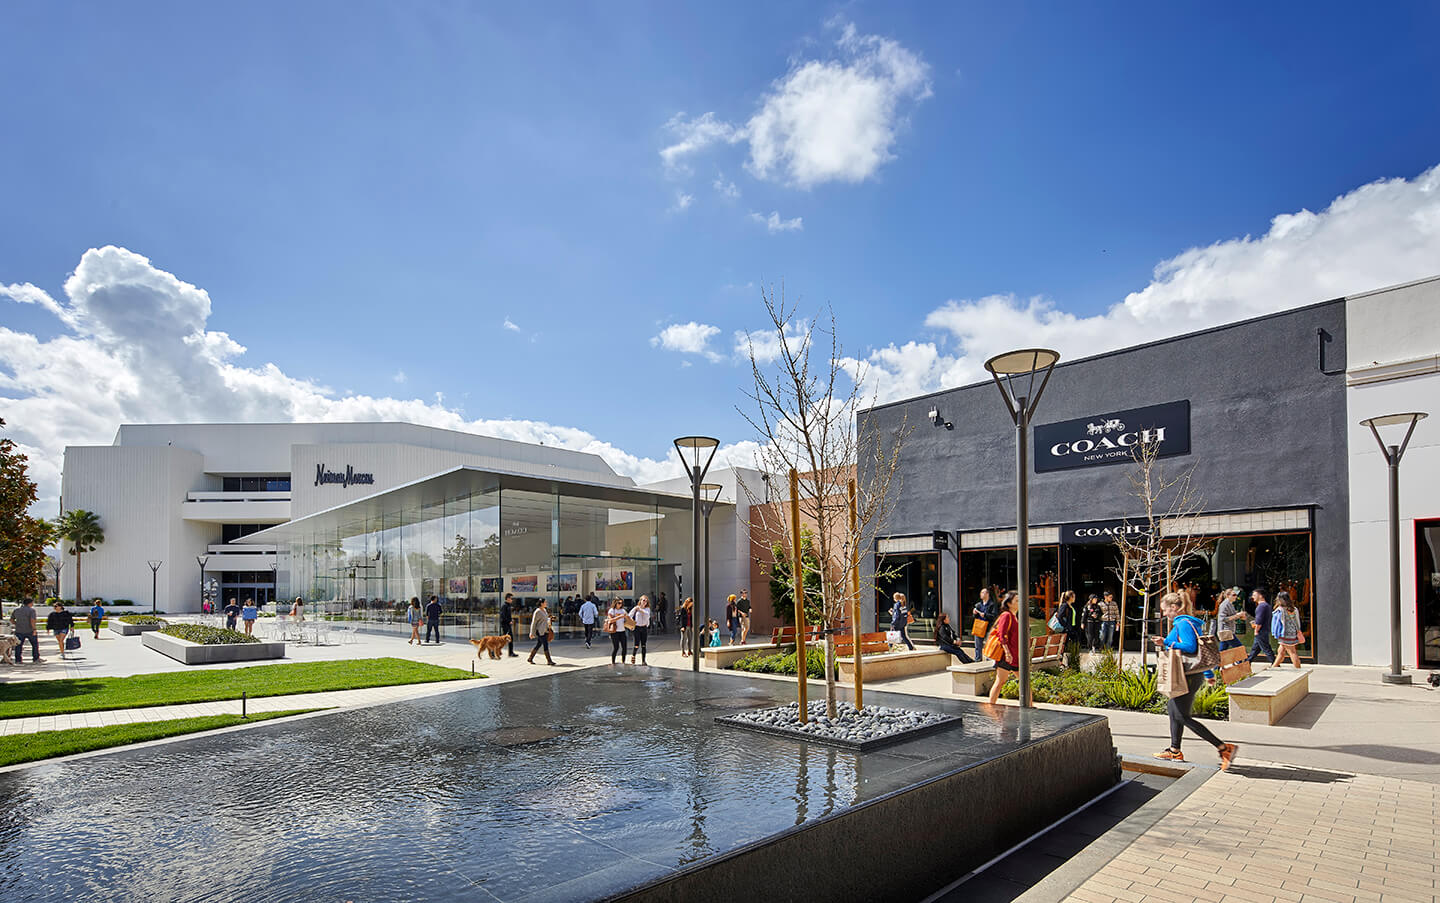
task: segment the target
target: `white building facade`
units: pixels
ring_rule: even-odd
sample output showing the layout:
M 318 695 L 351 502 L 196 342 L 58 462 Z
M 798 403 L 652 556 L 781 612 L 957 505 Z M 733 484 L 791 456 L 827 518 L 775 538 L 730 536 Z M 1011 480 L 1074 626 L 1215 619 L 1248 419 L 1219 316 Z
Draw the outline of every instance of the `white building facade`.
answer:
M 386 622 L 409 597 L 441 596 L 450 620 L 477 634 L 490 629 L 502 593 L 555 602 L 596 590 L 602 598 L 664 592 L 674 601 L 690 558 L 690 493 L 685 479 L 645 487 L 617 474 L 598 455 L 401 423 L 123 425 L 110 446 L 66 448 L 61 508 L 95 511 L 105 531 L 105 542 L 82 558 L 84 598 L 131 599 L 141 608 L 151 605 L 151 560 L 162 562 L 154 588 L 155 607 L 168 612 L 196 611 L 202 601 L 201 564 L 224 598 L 254 598 L 262 604 L 294 595 Z M 712 592 L 718 594 L 748 579 L 748 517 L 734 471 L 711 475 L 727 487 L 712 518 Z M 74 559 L 67 555 L 61 595 L 74 597 Z
M 1401 663 L 1406 667 L 1440 668 L 1440 491 L 1440 276 L 1346 298 L 1346 351 L 1351 538 L 1352 650 L 1354 664 L 1383 665 L 1391 661 L 1389 496 L 1387 463 L 1373 434 L 1359 421 L 1388 414 L 1422 412 L 1430 416 L 1417 424 L 1400 464 Z M 1404 426 L 1381 429 L 1386 445 L 1404 440 Z

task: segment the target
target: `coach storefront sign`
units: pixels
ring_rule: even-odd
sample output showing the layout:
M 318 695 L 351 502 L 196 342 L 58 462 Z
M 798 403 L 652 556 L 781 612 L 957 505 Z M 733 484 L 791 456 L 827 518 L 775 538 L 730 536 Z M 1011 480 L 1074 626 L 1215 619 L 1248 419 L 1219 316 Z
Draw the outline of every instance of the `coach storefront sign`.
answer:
M 1190 403 L 1186 400 L 1103 414 L 1034 427 L 1035 469 L 1036 473 L 1132 461 L 1135 446 L 1148 442 L 1156 443 L 1158 457 L 1188 454 L 1190 450 Z
M 1096 521 L 1061 525 L 1059 539 L 1062 544 L 1112 544 L 1120 536 L 1138 540 L 1147 534 L 1146 526 L 1142 523 L 1128 523 L 1122 520 Z
M 352 465 L 347 465 L 343 472 L 327 470 L 324 464 L 316 464 L 315 487 L 324 484 L 335 484 L 347 487 L 354 485 L 370 485 L 374 483 L 373 473 L 355 471 Z

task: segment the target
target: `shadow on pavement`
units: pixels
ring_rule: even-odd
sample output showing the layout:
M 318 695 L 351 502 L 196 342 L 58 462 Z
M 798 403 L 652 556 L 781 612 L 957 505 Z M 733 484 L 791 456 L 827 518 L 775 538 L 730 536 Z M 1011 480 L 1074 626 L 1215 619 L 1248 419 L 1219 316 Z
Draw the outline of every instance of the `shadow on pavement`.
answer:
M 1337 783 L 1350 781 L 1354 776 L 1350 774 L 1298 767 L 1235 764 L 1229 769 L 1228 774 L 1254 780 L 1301 781 L 1316 783 Z

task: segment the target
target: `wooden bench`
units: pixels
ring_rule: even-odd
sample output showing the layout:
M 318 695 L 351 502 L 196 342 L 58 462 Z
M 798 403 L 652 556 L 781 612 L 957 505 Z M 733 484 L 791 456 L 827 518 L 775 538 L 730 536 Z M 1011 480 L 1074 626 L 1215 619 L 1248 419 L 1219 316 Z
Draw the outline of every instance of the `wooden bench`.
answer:
M 1276 724 L 1308 695 L 1309 669 L 1271 667 L 1261 674 L 1246 678 L 1229 686 L 1229 720 L 1236 723 Z
M 1233 684 L 1252 675 L 1251 664 L 1248 659 L 1248 650 L 1242 646 L 1220 651 L 1221 665 L 1218 676 L 1223 683 L 1227 685 Z
M 995 678 L 995 662 L 987 658 L 968 664 L 951 665 L 947 669 L 952 678 L 952 692 L 956 694 L 981 696 L 988 694 Z M 1060 670 L 1064 663 L 1065 633 L 1057 633 L 1031 637 L 1031 669 Z
M 772 636 L 771 645 L 797 645 L 796 629 L 793 625 L 788 627 L 777 627 L 772 630 Z M 806 639 L 807 643 L 823 642 L 823 632 L 821 628 L 807 625 L 806 632 Z
M 866 656 L 889 653 L 889 646 L 885 632 L 861 634 L 861 654 Z M 853 633 L 835 636 L 835 652 L 837 657 L 854 657 L 854 640 Z

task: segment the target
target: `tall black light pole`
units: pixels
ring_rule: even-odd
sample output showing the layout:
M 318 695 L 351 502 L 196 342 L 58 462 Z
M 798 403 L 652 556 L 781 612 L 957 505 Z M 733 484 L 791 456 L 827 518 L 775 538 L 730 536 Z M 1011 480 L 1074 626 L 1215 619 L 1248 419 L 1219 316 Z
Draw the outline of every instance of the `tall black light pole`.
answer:
M 709 605 L 711 596 L 710 575 L 709 528 L 710 516 L 719 498 L 723 485 L 714 483 L 702 483 L 700 487 L 701 501 L 701 512 L 703 520 L 703 580 L 704 622 L 708 627 L 710 610 Z
M 1392 684 L 1411 684 L 1411 677 L 1402 671 L 1401 650 L 1400 532 L 1399 501 L 1399 465 L 1417 424 L 1429 415 L 1421 411 L 1380 416 L 1361 421 L 1361 425 L 1369 428 L 1374 436 L 1388 465 L 1390 572 L 1391 656 L 1391 671 L 1381 676 L 1384 682 Z M 1387 445 L 1379 433 L 1379 427 L 1406 425 L 1405 435 L 1399 445 Z
M 146 562 L 152 571 L 152 615 L 157 613 L 156 593 L 158 570 L 164 562 L 160 560 L 150 560 Z M 203 580 L 203 572 L 202 574 L 202 582 Z
M 692 592 L 698 590 L 700 584 L 697 578 L 701 562 L 701 502 L 700 498 L 701 486 L 718 446 L 718 439 L 699 436 L 687 436 L 674 440 L 674 445 L 686 470 L 692 491 L 692 555 L 690 564 Z M 691 614 L 692 630 L 692 670 L 698 672 L 701 653 L 700 634 L 697 613 L 692 606 Z
M 1028 494 L 1028 437 L 1030 421 L 1059 356 L 1056 351 L 1045 349 L 1022 349 L 998 355 L 986 361 L 984 366 L 991 374 L 1002 395 L 1016 428 L 1017 494 L 1017 589 L 1019 596 L 1018 634 L 1019 702 L 1022 707 L 1033 707 L 1030 678 L 1029 627 Z M 1037 375 L 1040 379 L 1038 389 L 1035 384 Z
M 205 594 L 205 580 L 204 576 L 205 570 L 205 566 L 208 561 L 209 555 L 197 555 L 196 560 L 200 570 L 200 597 L 202 604 L 202 613 Z

